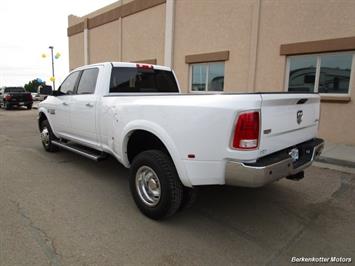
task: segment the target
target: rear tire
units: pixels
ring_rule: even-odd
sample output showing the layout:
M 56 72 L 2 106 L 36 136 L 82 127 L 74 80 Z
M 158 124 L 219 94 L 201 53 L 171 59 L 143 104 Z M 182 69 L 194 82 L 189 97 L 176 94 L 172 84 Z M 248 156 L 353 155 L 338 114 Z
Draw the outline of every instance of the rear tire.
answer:
M 3 103 L 5 104 L 3 105 L 6 110 L 10 110 L 11 109 L 11 105 L 7 103 Z
M 28 110 L 31 110 L 32 109 L 32 105 L 33 104 L 29 105 L 26 106 Z
M 45 120 L 41 122 L 41 138 L 42 144 L 44 148 L 47 152 L 55 152 L 59 150 L 59 147 L 53 144 L 52 141 L 57 139 L 53 133 L 53 132 L 48 121 L 49 120 Z
M 131 166 L 130 175 L 130 187 L 132 195 L 137 206 L 143 214 L 152 219 L 157 220 L 170 216 L 176 213 L 180 206 L 183 198 L 183 187 L 171 158 L 167 154 L 157 150 L 150 150 L 140 153 L 135 157 Z

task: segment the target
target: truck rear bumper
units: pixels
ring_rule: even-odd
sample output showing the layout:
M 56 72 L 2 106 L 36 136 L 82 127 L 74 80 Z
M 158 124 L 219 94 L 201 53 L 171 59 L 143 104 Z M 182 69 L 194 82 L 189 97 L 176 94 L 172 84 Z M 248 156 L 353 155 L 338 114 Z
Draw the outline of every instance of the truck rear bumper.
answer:
M 227 161 L 225 175 L 225 185 L 252 187 L 260 187 L 274 181 L 281 179 L 281 178 L 291 176 L 299 173 L 311 165 L 315 158 L 317 158 L 321 153 L 324 147 L 324 141 L 321 139 L 313 139 L 311 140 L 270 155 L 261 158 L 255 163 L 246 163 L 231 161 Z M 299 160 L 294 162 L 289 154 L 292 149 L 298 148 L 300 155 Z
M 32 105 L 33 103 L 33 101 L 9 101 L 4 104 L 6 104 L 10 106 L 23 106 Z

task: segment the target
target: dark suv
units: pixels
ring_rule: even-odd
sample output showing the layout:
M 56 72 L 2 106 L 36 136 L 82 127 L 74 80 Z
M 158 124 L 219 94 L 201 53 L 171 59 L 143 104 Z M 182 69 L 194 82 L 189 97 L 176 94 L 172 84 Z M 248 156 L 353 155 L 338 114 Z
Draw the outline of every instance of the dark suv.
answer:
M 26 106 L 28 108 L 26 109 L 31 109 L 33 104 L 33 101 L 32 96 L 30 92 L 26 92 L 24 88 L 22 87 L 4 87 L 0 88 L 0 106 L 8 110 L 15 106 L 18 107 L 22 106 Z

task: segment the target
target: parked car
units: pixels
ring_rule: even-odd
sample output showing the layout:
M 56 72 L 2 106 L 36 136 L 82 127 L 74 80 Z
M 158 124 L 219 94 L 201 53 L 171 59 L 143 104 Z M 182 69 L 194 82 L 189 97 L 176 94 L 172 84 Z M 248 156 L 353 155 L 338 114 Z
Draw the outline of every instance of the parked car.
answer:
M 38 93 L 34 92 L 35 93 L 31 93 L 33 101 L 38 101 L 39 100 L 39 96 L 40 96 Z
M 0 106 L 6 109 L 12 109 L 10 108 L 15 107 L 25 106 L 28 108 L 26 109 L 31 109 L 33 104 L 33 101 L 32 96 L 30 92 L 26 92 L 24 88 L 22 87 L 4 87 L 0 88 Z
M 178 83 L 172 70 L 166 67 L 153 65 L 128 63 L 103 63 L 76 68 L 53 94 L 39 104 L 39 117 L 38 124 L 44 149 L 49 152 L 54 152 L 61 148 L 69 150 L 94 160 L 101 160 L 109 153 L 130 170 L 130 189 L 136 204 L 141 211 L 150 218 L 159 219 L 169 216 L 189 205 L 193 200 L 195 193 L 194 187 L 204 185 L 229 185 L 251 187 L 259 187 L 285 177 L 294 180 L 303 179 L 303 172 L 323 150 L 323 140 L 316 137 L 319 123 L 320 98 L 318 94 L 310 93 L 261 93 L 231 94 L 181 94 Z

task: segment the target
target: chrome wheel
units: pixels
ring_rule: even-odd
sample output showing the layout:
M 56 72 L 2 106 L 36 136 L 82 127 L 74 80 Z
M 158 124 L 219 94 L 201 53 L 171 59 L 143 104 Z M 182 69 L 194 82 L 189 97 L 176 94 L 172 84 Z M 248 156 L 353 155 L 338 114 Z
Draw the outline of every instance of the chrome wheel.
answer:
M 47 127 L 43 127 L 40 135 L 41 136 L 41 140 L 43 144 L 47 147 L 48 147 L 49 143 L 49 131 Z
M 159 203 L 161 195 L 161 187 L 159 179 L 157 175 L 153 169 L 147 166 L 142 166 L 137 170 L 136 174 L 135 179 L 136 186 L 140 199 L 147 205 L 151 207 L 155 206 Z

